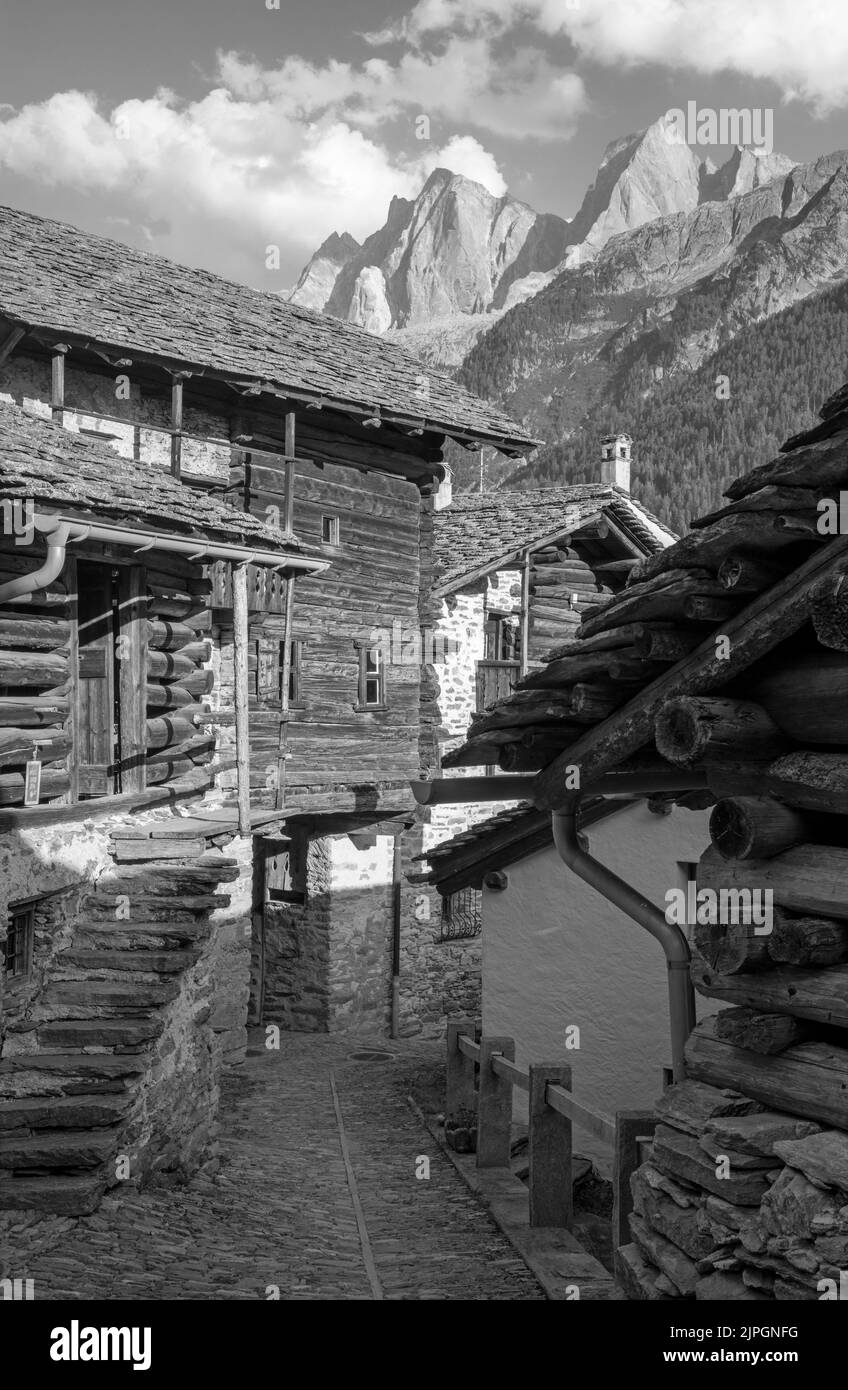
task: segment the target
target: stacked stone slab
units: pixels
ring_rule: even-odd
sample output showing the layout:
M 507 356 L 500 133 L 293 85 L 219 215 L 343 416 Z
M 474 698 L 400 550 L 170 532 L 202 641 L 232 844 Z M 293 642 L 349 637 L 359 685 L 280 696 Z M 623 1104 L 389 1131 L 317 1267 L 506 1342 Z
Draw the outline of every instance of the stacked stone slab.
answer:
M 0 1208 L 79 1214 L 95 1210 L 107 1188 L 124 1179 L 136 1184 L 163 1173 L 186 1175 L 196 1168 L 208 1150 L 214 1127 L 221 1045 L 209 1023 L 216 989 L 212 913 L 230 901 L 215 889 L 239 876 L 238 860 L 198 846 L 193 835 L 180 839 L 179 823 L 164 823 L 170 839 L 151 838 L 155 823 L 125 833 L 112 847 L 118 861 L 83 895 L 65 946 L 54 955 L 48 980 L 22 1015 L 8 1022 L 0 1058 Z
M 618 1251 L 618 1274 L 630 1297 L 641 1299 L 771 1299 L 789 1301 L 839 1297 L 841 1271 L 848 1267 L 848 1135 L 792 1115 L 771 1111 L 738 1092 L 689 1080 L 669 1089 L 655 1106 L 659 1122 L 648 1159 L 634 1173 L 631 1184 L 635 1209 L 630 1219 L 632 1242 Z

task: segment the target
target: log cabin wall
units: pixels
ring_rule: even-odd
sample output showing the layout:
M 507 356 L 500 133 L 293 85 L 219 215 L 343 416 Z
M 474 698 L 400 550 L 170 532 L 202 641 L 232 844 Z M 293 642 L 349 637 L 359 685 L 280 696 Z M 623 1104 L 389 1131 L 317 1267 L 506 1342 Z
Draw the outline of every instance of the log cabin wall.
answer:
M 296 582 L 292 639 L 300 643 L 301 677 L 290 720 L 291 758 L 286 760 L 286 783 L 298 789 L 298 804 L 331 809 L 334 786 L 405 782 L 418 773 L 420 663 L 409 660 L 409 637 L 420 630 L 420 486 L 404 477 L 364 470 L 367 463 L 421 474 L 423 457 L 435 457 L 432 443 L 409 442 L 406 450 L 352 424 L 349 435 L 313 424 L 305 411 L 297 418 L 294 528 L 300 538 L 321 545 L 332 568 L 318 579 Z M 214 484 L 233 506 L 244 506 L 263 519 L 284 514 L 282 419 L 253 411 L 248 420 L 268 449 L 272 435 L 279 440 L 280 463 L 241 454 L 235 468 L 230 437 L 248 418 L 228 401 L 195 405 L 187 395 L 181 469 L 186 481 Z M 132 369 L 99 372 L 74 366 L 70 358 L 65 368 L 65 426 L 99 434 L 121 455 L 147 466 L 167 468 L 170 457 L 170 393 L 134 382 Z M 252 799 L 257 806 L 274 805 L 281 752 L 278 682 L 274 689 L 284 637 L 284 583 L 267 571 L 251 569 L 257 587 L 253 593 L 251 763 Z M 162 604 L 155 615 L 190 626 L 207 602 L 217 620 L 198 640 L 220 646 L 221 689 L 211 701 L 222 713 L 220 740 L 230 747 L 232 635 L 227 567 L 219 563 L 194 576 L 187 594 L 175 582 L 186 569 L 173 556 L 152 580 Z M 14 354 L 0 369 L 0 396 L 49 417 L 51 392 L 50 361 Z M 382 644 L 386 660 L 386 709 L 358 710 L 359 646 L 373 640 Z M 151 656 L 153 667 L 165 670 L 172 692 L 153 690 L 160 714 L 172 714 L 189 693 L 192 705 L 202 704 L 204 678 L 186 670 L 186 682 L 170 678 L 186 664 L 175 648 L 172 663 Z M 186 642 L 189 658 L 197 665 L 198 642 Z
M 392 784 L 408 799 L 407 781 L 418 774 L 420 653 L 414 649 L 419 639 L 419 528 L 421 499 L 418 487 L 405 478 L 309 460 L 297 462 L 293 526 L 299 538 L 321 546 L 332 567 L 319 577 L 298 579 L 295 585 L 291 640 L 298 645 L 296 685 L 292 690 L 286 761 L 286 796 L 300 807 L 327 809 L 326 796 L 339 787 Z M 279 691 L 271 680 L 263 693 L 261 679 L 251 696 L 251 783 L 253 798 L 261 805 L 273 805 L 280 730 Z M 250 465 L 249 508 L 260 517 L 282 500 L 283 468 Z M 377 645 L 384 668 L 384 696 L 373 709 L 360 702 L 360 651 Z M 283 617 L 256 614 L 257 661 L 278 658 L 285 627 Z M 230 633 L 222 630 L 222 661 L 227 664 Z
M 164 551 L 145 551 L 143 567 L 127 549 L 77 544 L 57 580 L 27 603 L 0 609 L 0 941 L 6 965 L 0 976 L 0 1104 L 6 1129 L 0 1173 L 0 1206 L 74 1213 L 91 1210 L 116 1179 L 113 1157 L 130 1154 L 133 1181 L 167 1171 L 188 1174 L 204 1160 L 213 1133 L 220 1067 L 243 1056 L 246 1043 L 244 1010 L 251 910 L 251 842 L 226 853 L 213 849 L 203 824 L 148 808 L 144 797 L 170 785 L 190 804 L 212 786 L 215 733 L 203 721 L 213 689 L 208 592 L 201 566 Z M 0 550 L 0 582 L 37 566 L 29 549 L 5 535 Z M 22 811 L 26 765 L 37 756 L 42 766 L 39 802 Z M 222 804 L 213 793 L 204 804 L 207 812 Z M 85 820 L 73 803 L 92 807 Z

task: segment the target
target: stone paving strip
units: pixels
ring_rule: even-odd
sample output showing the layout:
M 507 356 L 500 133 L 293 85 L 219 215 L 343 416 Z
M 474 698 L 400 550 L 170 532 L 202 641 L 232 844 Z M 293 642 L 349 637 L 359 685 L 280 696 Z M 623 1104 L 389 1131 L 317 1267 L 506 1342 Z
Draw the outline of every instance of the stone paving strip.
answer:
M 225 1080 L 222 1103 L 219 1171 L 197 1175 L 188 1186 L 113 1190 L 94 1215 L 76 1219 L 7 1213 L 0 1235 L 0 1273 L 34 1280 L 36 1299 L 269 1299 L 277 1288 L 283 1300 L 545 1300 L 544 1291 L 405 1100 L 415 1068 L 441 1058 L 442 1046 L 418 1043 L 385 1044 L 339 1036 L 282 1034 L 279 1052 L 263 1048 L 264 1033 L 258 1033 L 245 1064 Z M 393 1051 L 390 1062 L 351 1060 L 351 1054 L 371 1048 Z M 422 1158 L 429 1158 L 429 1178 L 416 1177 Z

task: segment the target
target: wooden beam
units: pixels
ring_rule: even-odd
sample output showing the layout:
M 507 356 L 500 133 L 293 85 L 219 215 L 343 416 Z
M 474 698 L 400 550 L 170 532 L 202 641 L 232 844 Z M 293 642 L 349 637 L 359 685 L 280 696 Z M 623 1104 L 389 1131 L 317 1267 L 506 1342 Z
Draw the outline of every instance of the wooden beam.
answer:
M 4 364 L 12 354 L 17 345 L 26 335 L 27 329 L 25 325 L 17 324 L 12 326 L 6 336 L 0 343 L 0 366 Z
M 69 346 L 64 343 L 59 343 L 53 346 L 52 354 L 51 377 L 51 412 L 53 422 L 59 425 L 64 425 L 65 383 L 65 357 L 69 350 Z
M 295 579 L 292 574 L 285 579 L 286 590 L 284 615 L 283 654 L 280 673 L 281 689 L 281 701 L 275 796 L 275 806 L 280 809 L 285 803 L 286 775 L 286 761 L 289 717 L 292 631 L 292 623 Z
M 171 451 L 170 470 L 173 477 L 179 479 L 181 475 L 181 462 L 184 394 L 183 389 L 184 381 L 190 377 L 191 373 L 187 372 L 178 372 L 173 374 L 171 398 Z
M 654 722 L 662 706 L 674 697 L 708 691 L 724 686 L 805 624 L 822 579 L 848 561 L 848 535 L 835 538 L 773 588 L 761 594 L 723 627 L 722 635 L 731 639 L 719 656 L 714 634 L 710 634 L 692 653 L 568 748 L 535 779 L 532 799 L 541 809 L 553 809 L 569 800 L 565 770 L 578 765 L 583 785 L 618 764 L 653 738 Z
M 248 660 L 248 566 L 244 562 L 233 565 L 232 577 L 233 595 L 234 668 L 234 687 L 238 822 L 240 835 L 247 836 L 251 830 L 250 797 L 250 778 Z
M 521 630 L 520 653 L 521 668 L 520 673 L 522 677 L 527 674 L 529 658 L 530 602 L 530 587 L 531 551 L 529 550 L 525 554 L 522 578 L 521 613 Z
M 284 531 L 290 534 L 293 530 L 294 498 L 294 490 L 296 466 L 296 418 L 294 410 L 286 413 L 285 424 L 285 476 Z

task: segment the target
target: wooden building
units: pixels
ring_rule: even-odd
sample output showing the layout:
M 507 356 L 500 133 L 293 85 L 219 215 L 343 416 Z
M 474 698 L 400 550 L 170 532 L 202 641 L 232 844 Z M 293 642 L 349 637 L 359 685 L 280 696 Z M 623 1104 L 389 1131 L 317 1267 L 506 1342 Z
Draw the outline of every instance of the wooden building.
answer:
M 0 916 L 4 966 L 0 979 L 0 1207 L 89 1211 L 118 1176 L 116 1156 L 125 1154 L 133 1183 L 160 1169 L 190 1172 L 211 1142 L 221 1062 L 243 1050 L 244 1004 L 239 999 L 238 943 L 250 921 L 250 901 L 238 903 L 251 884 L 250 838 L 226 855 L 220 845 L 233 840 L 249 788 L 247 763 L 241 765 L 238 811 L 220 784 L 231 776 L 234 760 L 216 737 L 221 688 L 204 568 L 226 564 L 246 589 L 247 566 L 277 578 L 320 571 L 326 562 L 247 512 L 118 458 L 107 445 L 0 403 Z M 234 661 L 246 688 L 248 657 L 246 634 Z M 238 741 L 250 739 L 247 703 L 239 709 Z
M 579 631 L 497 708 L 501 728 L 516 739 L 544 733 L 534 775 L 510 791 L 549 815 L 566 895 L 570 869 L 662 942 L 668 967 L 672 1081 L 640 1130 L 655 1135 L 632 1183 L 631 1239 L 618 1252 L 618 1274 L 634 1298 L 817 1300 L 841 1297 L 848 1254 L 848 829 L 848 609 L 846 511 L 848 485 L 848 387 L 824 404 L 817 425 L 787 442 L 778 458 L 732 483 L 727 506 L 695 522 L 685 538 L 633 567 L 624 590 L 584 615 Z M 582 797 L 649 795 L 655 805 L 679 803 L 710 808 L 709 840 L 687 888 L 670 881 L 659 905 L 623 882 L 613 853 L 602 863 L 577 830 Z M 693 988 L 720 1009 L 696 1025 Z M 501 797 L 497 778 L 491 788 L 474 787 L 479 796 Z M 497 864 L 499 848 L 492 830 L 489 870 Z M 581 691 L 594 714 L 581 721 Z
M 244 1050 L 246 1016 L 300 1028 L 389 1029 L 406 897 L 401 889 L 402 833 L 415 814 L 409 785 L 421 758 L 421 667 L 384 658 L 384 632 L 419 627 L 432 566 L 432 496 L 442 479 L 444 439 L 519 454 L 533 443 L 510 420 L 382 339 L 265 294 L 24 212 L 0 211 L 0 397 L 10 445 L 3 583 L 51 561 L 38 632 L 15 591 L 1 618 L 10 729 L 37 730 L 4 751 L 0 798 L 7 817 L 3 864 L 17 865 L 0 919 L 8 968 L 29 1001 L 13 1028 L 4 1020 L 0 1081 L 17 1133 L 37 1095 L 55 1096 L 78 1129 L 122 1107 L 65 1104 L 79 1089 L 80 1050 L 119 1035 L 113 1079 L 97 1074 L 90 1091 L 145 1093 L 156 1029 L 135 1010 L 160 1006 L 182 1019 L 184 1049 L 170 1047 L 156 1123 L 139 1120 L 141 1166 L 192 1166 L 214 1113 L 215 1068 L 192 1100 L 185 1047 L 200 1058 L 204 1035 L 186 1020 L 208 1009 L 217 1052 L 235 1060 Z M 143 873 L 189 895 L 173 920 L 183 933 L 145 930 L 137 941 L 170 976 L 164 982 L 114 974 L 128 965 L 114 922 L 104 936 L 99 885 Z M 180 837 L 159 857 L 163 833 L 134 833 L 138 806 L 159 806 L 159 786 L 176 815 L 206 784 L 214 748 L 215 785 Z M 20 1055 L 40 1049 L 42 1004 L 61 1035 L 52 1050 L 66 1058 L 43 1083 L 44 1065 L 23 1066 Z M 28 509 L 44 497 L 51 515 L 77 502 L 62 564 L 53 521 L 29 528 Z M 198 925 L 212 911 L 215 969 L 189 967 Z M 189 534 L 192 544 L 139 542 L 123 513 L 146 517 L 142 530 Z M 38 1162 L 63 1177 L 75 1167 L 58 1138 Z M 22 1204 L 25 1146 L 0 1159 Z M 143 897 L 145 927 L 165 922 L 157 887 Z M 39 819 L 48 812 L 54 873 L 46 874 Z M 98 1171 L 116 1136 L 109 1129 L 89 1152 Z M 120 958 L 103 969 L 91 953 L 102 939 Z M 231 904 L 198 884 L 220 872 Z M 187 974 L 178 978 L 164 945 L 177 943 Z M 35 1107 L 33 1126 L 53 1125 L 54 1107 Z M 38 907 L 42 879 L 62 907 Z M 103 1188 L 96 1181 L 68 1198 L 85 1202 Z M 117 666 L 108 647 L 113 638 L 130 661 Z
M 438 760 L 431 765 L 461 778 L 485 765 L 497 767 L 503 749 L 506 767 L 521 768 L 525 749 L 500 731 L 493 708 L 527 671 L 536 668 L 551 645 L 576 632 L 584 607 L 621 589 L 630 567 L 669 544 L 675 537 L 619 485 L 630 478 L 599 456 L 599 475 L 606 469 L 608 478 L 596 484 L 517 491 L 458 494 L 448 501 L 441 492 L 434 519 L 436 569 L 429 623 L 433 678 L 424 710 L 438 732 Z M 414 976 L 431 980 L 442 994 L 427 1023 L 433 1031 L 441 1029 L 445 1006 L 473 1013 L 480 1008 L 481 956 L 481 900 L 478 888 L 465 884 L 444 893 L 429 891 L 413 866 L 409 878 L 418 888 L 417 913 L 431 933 L 419 933 Z M 492 807 L 460 802 L 423 809 L 418 855 L 491 815 Z M 471 729 L 473 737 L 467 748 L 462 746 Z

